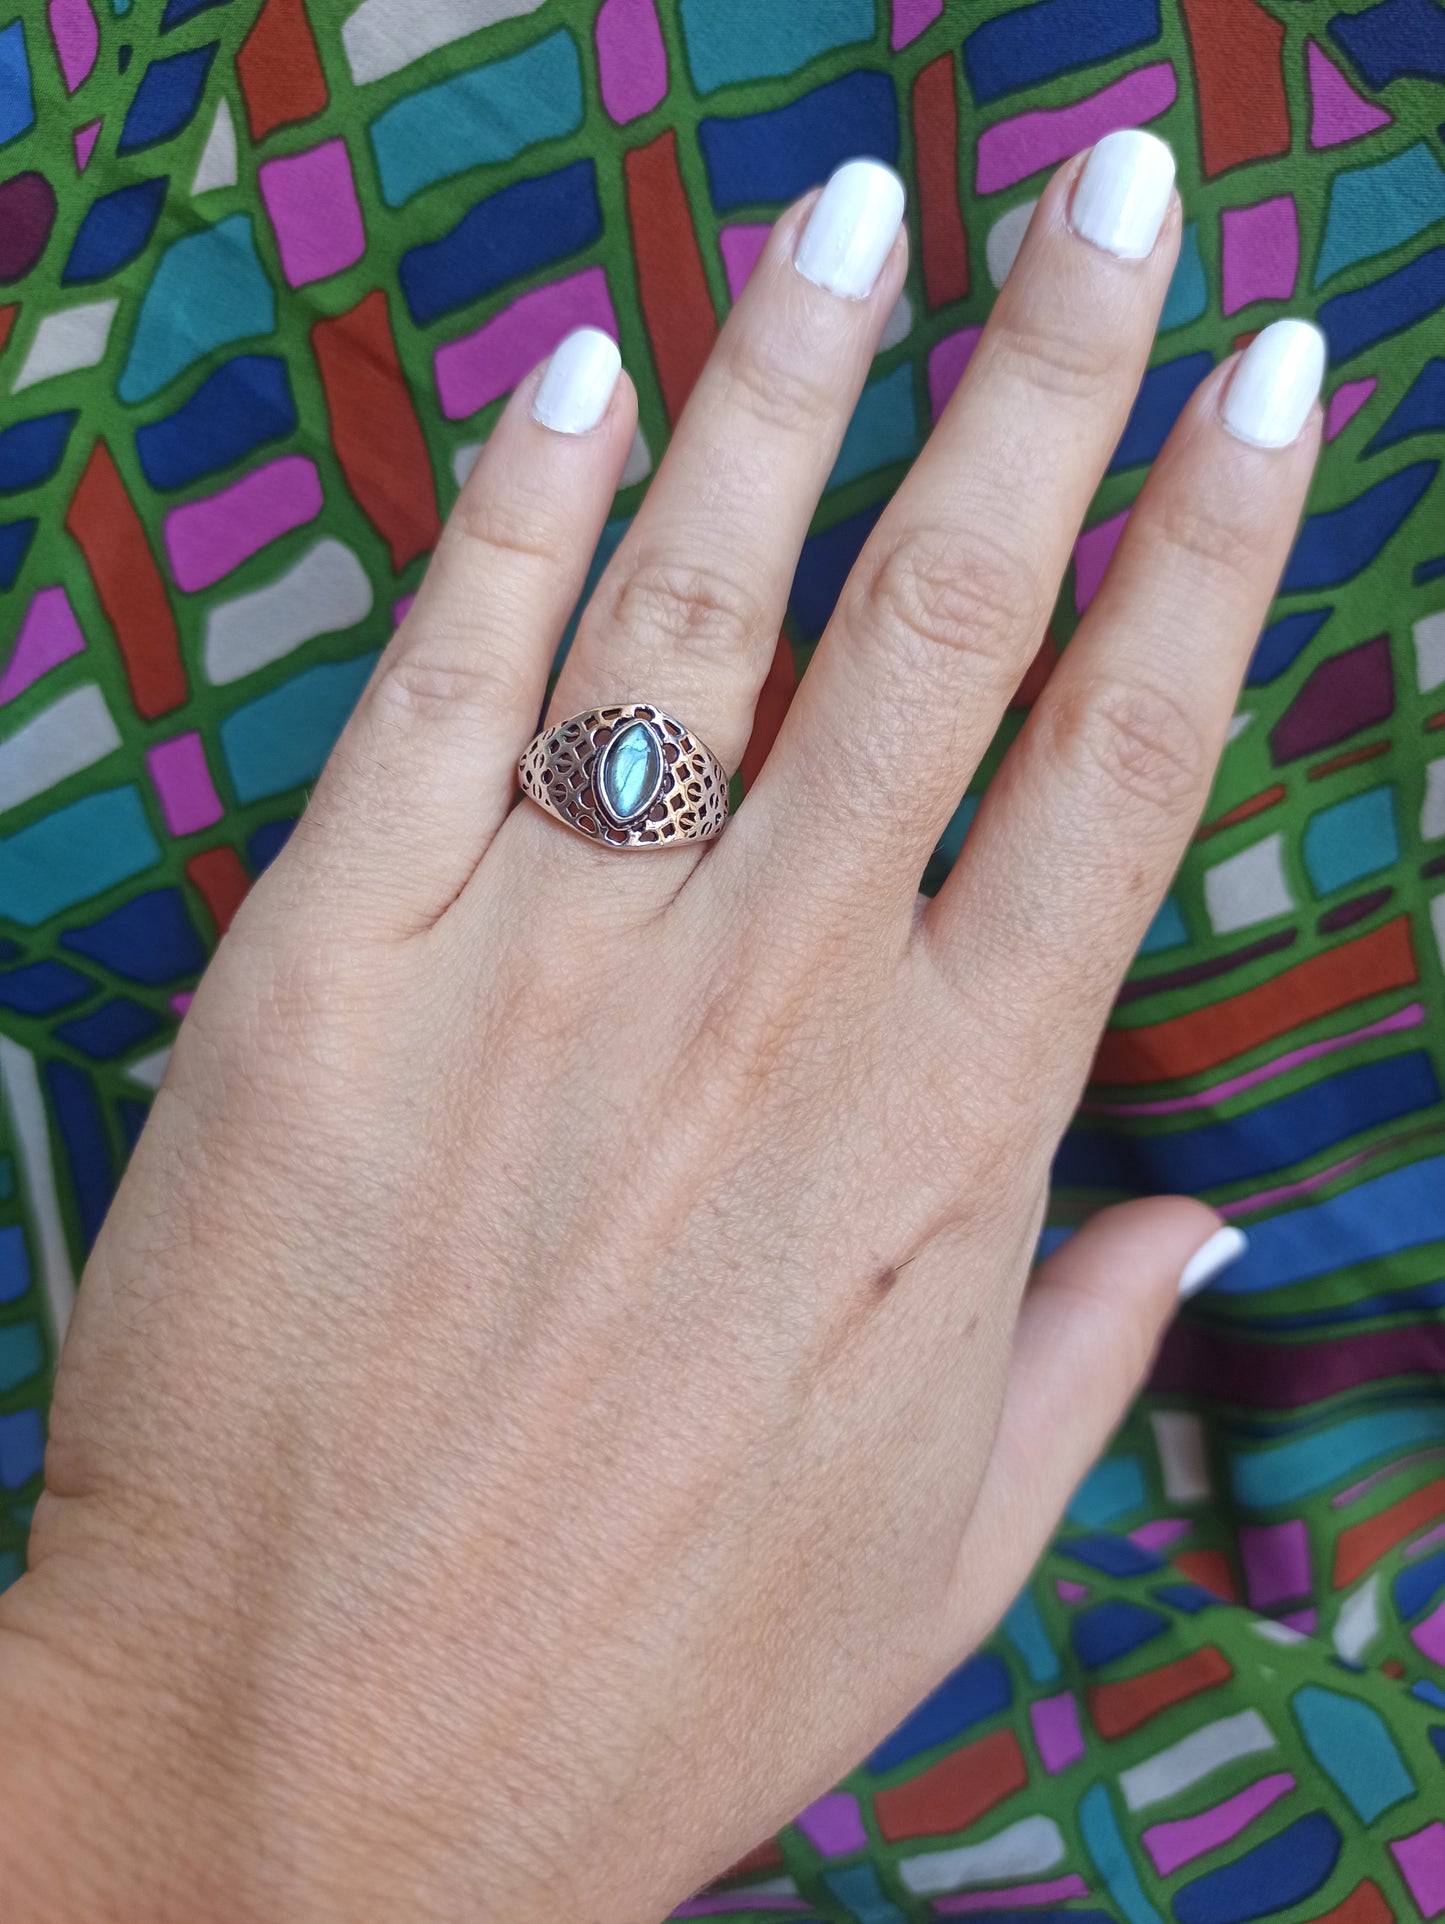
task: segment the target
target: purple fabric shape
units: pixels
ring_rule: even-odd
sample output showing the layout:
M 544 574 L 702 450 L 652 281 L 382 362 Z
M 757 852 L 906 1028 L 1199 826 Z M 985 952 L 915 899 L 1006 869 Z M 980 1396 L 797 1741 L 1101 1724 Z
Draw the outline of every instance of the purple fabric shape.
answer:
M 58 664 L 82 651 L 86 642 L 63 587 L 55 586 L 37 590 L 23 619 L 8 663 L 0 679 L 0 705 L 9 702 Z
M 1299 237 L 1297 211 L 1292 195 L 1283 195 L 1246 207 L 1225 209 L 1222 215 L 1223 237 L 1223 313 L 1231 314 L 1257 300 L 1288 299 L 1294 292 L 1299 266 Z
M 667 58 L 653 0 L 604 0 L 596 16 L 595 29 L 601 95 L 608 115 L 620 125 L 631 121 L 654 109 L 663 100 L 668 88 Z

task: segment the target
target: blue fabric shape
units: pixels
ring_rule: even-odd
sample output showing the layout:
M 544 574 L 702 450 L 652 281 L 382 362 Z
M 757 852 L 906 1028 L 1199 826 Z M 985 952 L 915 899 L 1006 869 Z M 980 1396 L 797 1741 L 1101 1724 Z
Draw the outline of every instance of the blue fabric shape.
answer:
M 1178 1889 L 1172 1902 L 1177 1924 L 1241 1924 L 1287 1910 L 1321 1887 L 1333 1871 L 1341 1849 L 1341 1836 L 1333 1822 L 1322 1811 L 1307 1815 L 1233 1861 Z
M 199 972 L 205 966 L 207 952 L 188 915 L 180 890 L 166 887 L 136 895 L 96 922 L 64 932 L 60 939 L 65 946 L 100 963 L 125 979 L 157 987 Z
M 863 387 L 826 486 L 830 489 L 894 463 L 912 460 L 921 443 L 918 429 L 913 367 L 907 363 Z
M 1317 893 L 1324 894 L 1392 866 L 1400 854 L 1393 789 L 1388 783 L 1317 812 L 1308 822 L 1303 837 L 1303 861 Z
M 1428 1680 L 1421 1679 L 1410 1687 L 1410 1695 L 1441 1708 L 1445 1708 L 1445 1690 Z
M 142 76 L 126 116 L 117 147 L 118 155 L 129 154 L 169 141 L 187 125 L 198 108 L 219 42 L 211 43 L 152 60 Z
M 267 355 L 241 355 L 219 366 L 174 413 L 136 428 L 136 452 L 147 481 L 158 490 L 178 489 L 239 461 L 268 442 L 291 434 L 298 423 L 285 360 Z
M 937 844 L 929 865 L 945 874 L 957 859 L 980 805 L 981 797 L 965 795 L 960 801 Z
M 1353 291 L 1340 293 L 1321 303 L 1315 318 L 1327 337 L 1331 364 L 1337 368 L 1378 342 L 1433 315 L 1445 301 L 1445 245 L 1420 254 L 1389 274 Z
M 585 158 L 548 175 L 520 180 L 478 201 L 446 235 L 403 253 L 397 274 L 413 320 L 422 325 L 489 293 L 506 282 L 550 264 L 591 244 L 602 234 L 602 220 L 593 161 Z
M 867 155 L 896 164 L 899 148 L 899 123 L 893 80 L 885 73 L 862 69 L 839 77 L 778 108 L 734 117 L 709 117 L 699 123 L 698 134 L 713 203 L 721 211 L 758 203 L 771 204 L 789 200 L 822 181 L 845 159 Z
M 239 213 L 172 243 L 162 256 L 143 300 L 117 392 L 127 404 L 147 399 L 207 353 L 230 342 L 273 331 L 276 316 L 274 291 L 256 253 L 250 215 Z
M 1414 570 L 1413 578 L 1416 585 L 1422 585 L 1445 576 L 1445 554 L 1418 564 Z
M 116 1107 L 126 1145 L 127 1155 L 133 1151 L 149 1115 L 149 1107 L 147 1103 L 135 1099 L 123 1097 L 117 1100 Z
M 13 1302 L 26 1294 L 30 1286 L 30 1270 L 23 1229 L 18 1223 L 0 1227 L 0 1302 Z
M 1363 1824 L 1370 1824 L 1393 1805 L 1414 1797 L 1417 1788 L 1378 1710 L 1359 1700 L 1312 1684 L 1296 1691 L 1291 1704 L 1307 1744 L 1320 1767 L 1337 1786 Z
M 70 249 L 62 275 L 62 284 L 71 285 L 105 278 L 136 257 L 149 243 L 161 213 L 169 181 L 165 175 L 121 187 L 95 200 L 87 210 Z
M 1338 14 L 1330 21 L 1330 35 L 1343 49 L 1376 92 L 1397 78 L 1409 76 L 1445 81 L 1445 14 L 1435 0 L 1381 0 L 1378 4 L 1354 15 Z
M 1151 1594 L 1158 1600 L 1172 1609 L 1193 1616 L 1211 1608 L 1223 1607 L 1223 1599 L 1199 1585 L 1188 1583 L 1158 1586 Z
M 1431 1743 L 1443 1763 L 1445 1763 L 1445 1726 L 1435 1725 L 1430 1727 L 1428 1733 Z
M 30 518 L 0 525 L 0 591 L 8 591 L 15 585 L 38 525 L 35 519 Z
M 575 44 L 563 29 L 507 58 L 493 61 L 403 97 L 372 120 L 369 130 L 384 200 L 392 207 L 400 206 L 423 188 L 476 166 L 504 162 L 543 140 L 565 136 L 581 125 L 583 107 L 581 73 Z
M 972 1657 L 956 1670 L 867 1758 L 867 1769 L 880 1775 L 941 1743 L 952 1740 L 977 1723 L 1007 1708 L 1013 1699 L 1007 1668 L 997 1656 L 986 1653 Z
M 1075 1130 L 1065 1138 L 1055 1163 L 1055 1182 L 1145 1194 L 1197 1191 L 1256 1178 L 1312 1157 L 1363 1131 L 1425 1110 L 1440 1100 L 1440 1088 L 1429 1054 L 1416 1051 L 1375 1062 L 1365 1063 L 1223 1121 L 1147 1137 Z
M 1445 1238 L 1445 1156 L 1435 1156 L 1364 1182 L 1336 1197 L 1251 1223 L 1248 1250 L 1210 1287 L 1217 1295 L 1244 1294 L 1286 1286 Z
M 1031 1678 L 1036 1683 L 1047 1683 L 1059 1676 L 1061 1667 L 1031 1588 L 1026 1587 L 1019 1595 L 1002 1620 L 1002 1631 L 1023 1660 Z
M 1195 320 L 1205 312 L 1208 302 L 1208 285 L 1200 249 L 1198 222 L 1189 222 L 1183 229 L 1180 250 L 1161 314 L 1159 331 L 1164 332 Z
M 1323 240 L 1315 274 L 1316 287 L 1347 267 L 1397 246 L 1445 216 L 1445 172 L 1427 144 L 1423 141 L 1378 163 L 1338 174 L 1332 180 Z
M 1121 1599 L 1111 1599 L 1076 1614 L 1071 1620 L 1070 1629 L 1076 1655 L 1084 1667 L 1092 1669 L 1108 1665 L 1166 1633 L 1170 1626 L 1167 1618 L 1148 1606 Z
M 345 661 L 314 666 L 253 701 L 232 711 L 219 725 L 220 742 L 239 802 L 245 803 L 299 787 L 316 777 L 378 658 L 377 650 Z
M 1147 1491 L 1142 1465 L 1136 1456 L 1120 1455 L 1103 1459 L 1093 1467 L 1075 1493 L 1067 1508 L 1068 1520 L 1081 1527 L 1100 1528 L 1139 1509 L 1146 1501 Z M 1151 1567 L 1157 1567 L 1151 1558 Z
M 1374 561 L 1421 500 L 1438 473 L 1439 461 L 1427 460 L 1411 465 L 1383 479 L 1340 508 L 1311 515 L 1303 526 L 1281 584 L 1281 593 L 1314 591 L 1336 587 L 1354 578 Z
M 1352 1471 L 1415 1447 L 1445 1440 L 1445 1406 L 1433 1401 L 1423 1408 L 1390 1409 L 1354 1417 L 1252 1453 L 1237 1452 L 1230 1457 L 1230 1485 L 1241 1507 L 1256 1511 L 1292 1504 L 1340 1479 Z
M 1213 370 L 1213 356 L 1206 350 L 1151 367 L 1146 373 L 1109 466 L 1111 473 L 1155 460 L 1185 406 L 1203 378 Z
M 1367 455 L 1378 452 L 1418 433 L 1445 429 L 1445 359 L 1436 357 L 1426 362 L 1397 406 L 1380 428 L 1365 451 Z
M 1122 1838 L 1106 1784 L 1099 1782 L 1091 1786 L 1080 1801 L 1078 1813 L 1079 1827 L 1086 1846 L 1111 1896 L 1128 1924 L 1162 1924 L 1162 1919 L 1144 1891 L 1132 1858 Z
M 295 825 L 295 817 L 283 816 L 261 826 L 252 833 L 247 844 L 247 851 L 254 871 L 258 874 L 265 870 L 285 846 Z
M 0 1487 L 8 1491 L 18 1491 L 40 1474 L 44 1451 L 44 1435 L 40 1411 L 35 1408 L 26 1408 L 0 1415 Z
M 1445 1550 L 1440 1550 L 1399 1572 L 1394 1579 L 1393 1592 L 1396 1608 L 1402 1619 L 1407 1621 L 1423 1612 L 1445 1586 Z
M 859 1924 L 908 1924 L 905 1915 L 885 1896 L 875 1867 L 869 1863 L 861 1863 L 850 1867 L 826 1872 L 823 1880 L 831 1896 L 837 1900 Z M 739 1897 L 740 1905 L 747 1900 Z
M 0 492 L 16 491 L 38 485 L 51 477 L 59 466 L 78 413 L 71 410 L 22 420 L 0 431 Z
M 1127 1536 L 1098 1534 L 1085 1537 L 1063 1540 L 1056 1545 L 1058 1553 L 1089 1568 L 1114 1577 L 1129 1577 L 1161 1571 L 1166 1567 L 1164 1561 L 1155 1554 L 1133 1543 Z M 1114 1459 L 1130 1464 L 1138 1475 L 1142 1488 L 1142 1475 L 1136 1458 Z
M 974 29 L 963 42 L 963 63 L 974 97 L 982 104 L 1063 73 L 1103 61 L 1160 38 L 1161 26 L 1158 0 L 1035 0 L 1035 4 L 1012 9 Z
M 874 37 L 874 0 L 808 0 L 807 6 L 778 5 L 778 0 L 681 0 L 680 13 L 689 66 L 698 91 L 705 93 L 727 84 L 790 74 L 831 49 Z
M 91 1077 L 78 1067 L 56 1058 L 45 1062 L 44 1073 L 53 1116 L 68 1158 L 85 1247 L 89 1249 L 100 1229 L 115 1187 L 116 1173 L 113 1169 L 106 1129 Z
M 0 1327 L 0 1395 L 12 1391 L 41 1371 L 46 1362 L 46 1350 L 37 1324 L 31 1320 Z
M 1281 677 L 1318 633 L 1333 611 L 1332 606 L 1321 609 L 1302 611 L 1283 616 L 1264 630 L 1256 646 L 1245 677 L 1246 686 L 1254 687 L 1266 685 Z
M 23 24 L 17 19 L 0 31 L 0 145 L 31 127 L 34 121 L 34 111 Z
M 1176 898 L 1171 894 L 1162 902 L 1140 944 L 1139 955 L 1147 955 L 1188 944 L 1189 934 Z
M 201 13 L 222 5 L 230 4 L 230 0 L 168 0 L 159 30 L 163 35 Z M 113 0 L 116 12 L 121 15 L 129 10 L 130 0 Z
M 21 1014 L 43 1016 L 72 1005 L 92 993 L 96 986 L 88 977 L 56 961 L 45 959 L 11 970 L 0 976 L 0 1006 Z
M 138 788 L 127 786 L 89 794 L 0 840 L 0 914 L 31 928 L 57 913 L 157 864 L 161 851 L 150 828 Z
M 126 1053 L 154 1035 L 162 1026 L 161 1018 L 147 1007 L 123 997 L 116 997 L 94 1010 L 57 1027 L 56 1034 L 60 1039 L 94 1060 L 107 1061 Z
M 882 503 L 876 503 L 805 539 L 790 592 L 790 608 L 805 638 L 816 641 L 827 624 L 844 583 L 882 511 Z

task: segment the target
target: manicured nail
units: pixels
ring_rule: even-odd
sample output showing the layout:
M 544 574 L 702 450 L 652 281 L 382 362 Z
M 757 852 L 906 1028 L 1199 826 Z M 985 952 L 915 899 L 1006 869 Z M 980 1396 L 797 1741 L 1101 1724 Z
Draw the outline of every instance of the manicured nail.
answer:
M 1266 327 L 1247 347 L 1233 372 L 1223 404 L 1223 423 L 1240 439 L 1265 448 L 1285 447 L 1298 439 L 1321 387 L 1326 365 L 1326 343 L 1321 331 L 1309 322 L 1285 318 Z
M 1179 1281 L 1178 1292 L 1181 1301 L 1190 1298 L 1216 1279 L 1224 1270 L 1240 1259 L 1248 1247 L 1248 1240 L 1244 1232 L 1233 1226 L 1224 1226 L 1212 1234 L 1185 1266 Z
M 579 434 L 594 428 L 606 413 L 616 387 L 621 365 L 618 344 L 599 330 L 584 327 L 567 336 L 555 349 L 533 401 L 532 415 L 540 424 L 563 434 Z
M 1116 257 L 1142 260 L 1152 252 L 1168 211 L 1175 175 L 1174 157 L 1166 142 L 1138 129 L 1124 129 L 1106 136 L 1094 146 L 1076 184 L 1070 216 L 1075 232 Z
M 871 293 L 901 225 L 906 193 L 898 174 L 880 162 L 859 159 L 845 163 L 831 176 L 809 217 L 795 254 L 795 266 L 808 280 L 845 298 L 864 299 Z

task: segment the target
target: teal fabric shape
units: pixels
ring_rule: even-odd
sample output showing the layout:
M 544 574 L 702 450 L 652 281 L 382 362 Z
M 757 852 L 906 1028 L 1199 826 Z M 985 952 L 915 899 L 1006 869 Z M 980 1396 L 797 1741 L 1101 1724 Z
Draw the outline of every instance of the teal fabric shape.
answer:
M 128 359 L 117 388 L 122 400 L 133 403 L 150 397 L 211 350 L 228 343 L 272 331 L 276 321 L 274 292 L 256 253 L 250 215 L 238 213 L 203 231 L 177 240 L 164 253 L 143 299 Z

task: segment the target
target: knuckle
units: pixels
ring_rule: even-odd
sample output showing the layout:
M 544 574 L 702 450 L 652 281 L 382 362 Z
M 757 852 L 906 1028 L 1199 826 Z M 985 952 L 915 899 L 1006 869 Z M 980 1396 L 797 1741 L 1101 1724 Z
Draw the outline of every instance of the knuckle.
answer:
M 1015 318 L 1001 324 L 992 357 L 994 365 L 1005 377 L 1019 381 L 1032 391 L 1044 394 L 1056 401 L 1088 402 L 1104 395 L 1118 378 L 1120 364 L 1118 336 Z
M 449 526 L 454 535 L 474 550 L 484 569 L 521 563 L 554 566 L 564 545 L 563 532 L 556 511 L 530 491 L 464 487 L 452 513 Z
M 424 644 L 414 641 L 398 650 L 393 659 L 384 662 L 371 690 L 374 708 L 382 722 L 406 726 L 447 723 L 472 729 L 498 706 L 513 707 L 515 692 L 499 661 L 478 644 L 471 654 L 463 637 L 447 649 L 439 637 L 428 637 Z
M 1200 725 L 1181 702 L 1159 689 L 1121 680 L 1095 681 L 1063 693 L 1053 716 L 1053 743 L 1063 765 L 1077 769 L 1087 785 L 1104 789 L 1104 799 L 1148 806 L 1173 819 L 1198 806 L 1208 776 L 1210 759 Z
M 692 650 L 709 657 L 725 657 L 750 652 L 764 625 L 761 610 L 752 592 L 732 577 L 710 568 L 677 563 L 640 560 L 624 573 L 607 601 L 608 625 L 630 640 L 641 635 L 672 649 Z
M 790 352 L 785 344 L 762 340 L 750 332 L 731 344 L 724 335 L 723 367 L 729 383 L 729 403 L 739 406 L 753 423 L 775 434 L 816 436 L 820 424 L 838 410 L 839 398 L 837 383 L 827 381 L 827 356 L 806 353 L 800 341 L 797 351 Z
M 1274 536 L 1269 513 L 1240 512 L 1248 504 L 1240 499 L 1232 502 L 1204 497 L 1199 491 L 1171 490 L 1161 505 L 1159 535 L 1162 547 L 1177 559 L 1186 562 L 1197 575 L 1228 580 L 1252 574 L 1258 562 L 1269 552 Z
M 940 650 L 974 658 L 987 667 L 991 679 L 1011 687 L 1020 652 L 1043 620 L 1042 596 L 1034 572 L 1015 550 L 976 531 L 969 533 L 916 533 L 892 547 L 858 584 L 864 630 L 902 640 L 926 655 Z

